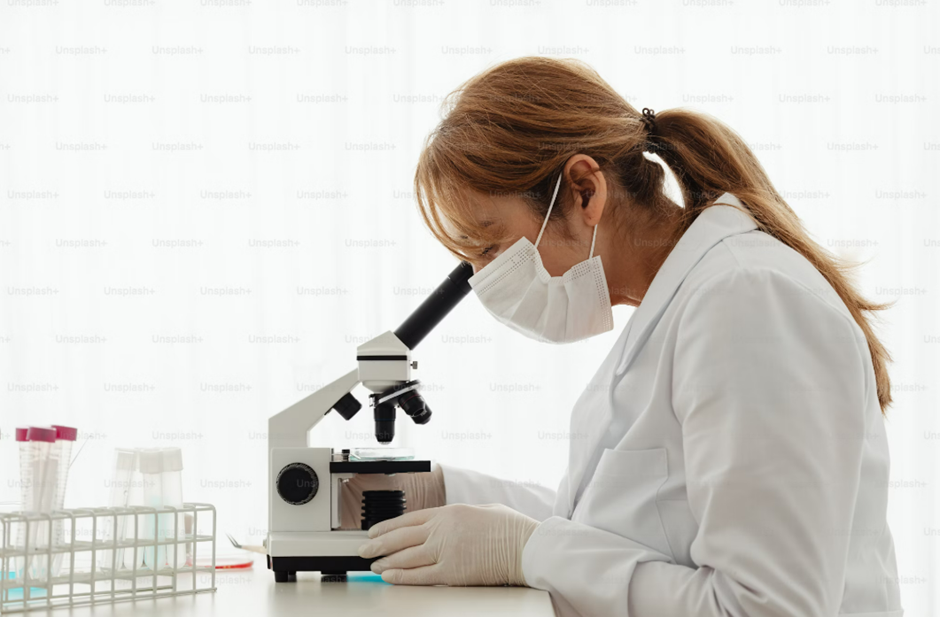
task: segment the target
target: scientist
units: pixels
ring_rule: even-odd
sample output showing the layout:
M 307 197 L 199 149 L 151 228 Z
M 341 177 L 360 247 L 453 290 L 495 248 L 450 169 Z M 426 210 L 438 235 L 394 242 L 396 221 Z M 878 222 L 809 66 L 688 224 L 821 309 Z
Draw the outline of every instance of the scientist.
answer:
M 832 616 L 899 617 L 901 613 L 893 540 L 886 522 L 889 462 L 883 414 L 890 401 L 887 353 L 872 331 L 869 312 L 883 307 L 861 298 L 840 264 L 809 237 L 742 138 L 714 118 L 684 109 L 639 113 L 591 69 L 575 61 L 524 57 L 490 68 L 452 93 L 446 115 L 429 138 L 418 163 L 415 186 L 422 214 L 431 231 L 454 255 L 475 265 L 470 285 L 491 315 L 520 333 L 551 344 L 578 341 L 613 329 L 612 304 L 638 307 L 571 412 L 569 465 L 557 491 L 494 481 L 481 474 L 448 466 L 392 481 L 407 485 L 410 512 L 373 526 L 360 552 L 389 583 L 416 585 L 524 585 L 549 591 L 558 615 L 657 617 Z M 665 167 L 676 176 L 684 208 L 664 194 Z

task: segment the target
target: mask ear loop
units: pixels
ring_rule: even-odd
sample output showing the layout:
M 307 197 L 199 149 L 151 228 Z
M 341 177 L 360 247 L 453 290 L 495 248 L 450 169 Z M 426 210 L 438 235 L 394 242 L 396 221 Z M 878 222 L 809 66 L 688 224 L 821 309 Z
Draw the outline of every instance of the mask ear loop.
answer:
M 595 244 L 596 236 L 598 225 L 595 225 L 593 234 L 592 238 L 592 242 L 589 255 L 589 260 L 593 257 L 593 253 Z
M 559 190 L 560 184 L 562 178 L 563 172 L 559 174 L 559 175 L 548 210 L 546 216 L 536 240 L 534 247 L 537 249 L 539 243 L 549 219 L 553 206 Z

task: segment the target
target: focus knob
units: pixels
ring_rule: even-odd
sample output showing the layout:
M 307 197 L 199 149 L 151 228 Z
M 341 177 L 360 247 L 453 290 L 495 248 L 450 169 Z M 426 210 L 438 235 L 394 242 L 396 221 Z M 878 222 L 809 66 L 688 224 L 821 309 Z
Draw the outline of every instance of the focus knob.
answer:
M 319 484 L 316 472 L 309 466 L 303 463 L 296 462 L 287 465 L 280 470 L 276 479 L 277 492 L 283 500 L 292 505 L 303 505 L 312 500 L 318 491 Z

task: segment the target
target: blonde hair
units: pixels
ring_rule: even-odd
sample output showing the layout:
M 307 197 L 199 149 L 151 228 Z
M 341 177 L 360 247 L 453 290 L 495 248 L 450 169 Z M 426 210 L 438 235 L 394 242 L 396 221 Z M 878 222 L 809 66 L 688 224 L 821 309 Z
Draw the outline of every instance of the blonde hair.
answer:
M 891 306 L 865 300 L 848 277 L 853 266 L 825 250 L 808 235 L 797 216 L 773 186 L 761 164 L 742 138 L 726 125 L 709 115 L 680 108 L 663 110 L 655 114 L 655 129 L 648 138 L 643 116 L 587 65 L 577 60 L 525 57 L 501 63 L 468 80 L 445 99 L 443 119 L 428 137 L 418 162 L 414 182 L 419 211 L 434 236 L 459 259 L 475 261 L 486 247 L 503 242 L 505 231 L 498 225 L 483 224 L 471 193 L 520 196 L 543 219 L 555 179 L 571 156 L 581 152 L 596 160 L 612 188 L 626 196 L 619 205 L 613 216 L 657 216 L 670 201 L 663 191 L 666 170 L 643 153 L 651 145 L 677 178 L 685 207 L 677 232 L 679 236 L 709 204 L 726 191 L 738 197 L 761 229 L 804 256 L 837 292 L 866 337 L 873 364 L 879 401 L 883 413 L 891 402 L 890 381 L 886 366 L 891 357 L 874 333 L 869 313 Z M 566 205 L 560 198 L 550 217 L 553 222 L 565 217 Z

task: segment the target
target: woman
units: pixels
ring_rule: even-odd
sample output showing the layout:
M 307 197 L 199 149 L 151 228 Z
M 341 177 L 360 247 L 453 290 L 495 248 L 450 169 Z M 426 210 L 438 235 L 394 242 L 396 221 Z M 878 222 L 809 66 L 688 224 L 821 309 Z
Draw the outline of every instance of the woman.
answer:
M 395 482 L 408 483 L 412 511 L 374 526 L 360 552 L 388 582 L 405 584 L 526 585 L 550 591 L 559 615 L 702 616 L 900 616 L 894 548 L 886 517 L 889 460 L 882 414 L 891 401 L 886 352 L 872 331 L 868 313 L 884 307 L 864 300 L 845 276 L 845 268 L 810 239 L 741 137 L 715 119 L 685 110 L 639 113 L 592 70 L 574 61 L 524 57 L 497 66 L 466 82 L 449 100 L 450 110 L 429 138 L 418 164 L 415 185 L 423 217 L 436 237 L 455 255 L 475 265 L 470 284 L 486 308 L 499 320 L 532 338 L 561 344 L 612 330 L 611 305 L 626 304 L 638 307 L 572 413 L 569 466 L 557 493 L 490 481 L 480 474 L 447 466 Z M 679 180 L 684 208 L 665 196 L 663 162 Z

